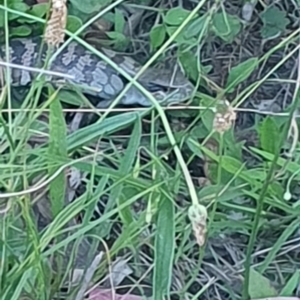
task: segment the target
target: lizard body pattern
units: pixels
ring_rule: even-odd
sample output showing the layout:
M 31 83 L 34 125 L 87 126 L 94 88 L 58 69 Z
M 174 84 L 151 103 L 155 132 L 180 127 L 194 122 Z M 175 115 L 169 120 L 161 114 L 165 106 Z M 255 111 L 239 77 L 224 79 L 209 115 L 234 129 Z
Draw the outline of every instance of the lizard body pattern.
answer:
M 68 84 L 83 87 L 83 92 L 99 98 L 99 107 L 107 107 L 120 94 L 127 82 L 115 69 L 96 55 L 75 41 L 72 41 L 54 60 L 49 67 L 49 70 L 73 76 L 74 78 L 66 80 Z M 171 95 L 167 103 L 177 102 L 181 102 L 186 99 L 192 94 L 194 87 L 187 79 L 179 69 L 173 72 L 173 70 L 149 68 L 139 77 L 138 82 L 148 90 L 160 101 Z M 10 55 L 9 62 L 18 65 L 25 67 L 35 67 L 38 61 L 41 42 L 41 38 L 27 38 L 25 39 L 12 39 L 10 42 Z M 101 51 L 121 68 L 131 76 L 135 76 L 142 66 L 129 56 L 112 51 L 111 49 L 101 48 Z M 127 92 L 121 99 L 119 103 L 123 105 L 132 105 L 151 106 L 151 103 L 144 94 L 139 91 L 135 86 L 131 86 Z M 16 86 L 26 86 L 33 80 L 33 73 L 25 69 L 12 68 L 12 84 Z M 5 50 L 3 46 L 0 49 L 0 59 L 5 60 Z M 44 44 L 41 57 L 43 62 L 46 56 L 47 48 Z

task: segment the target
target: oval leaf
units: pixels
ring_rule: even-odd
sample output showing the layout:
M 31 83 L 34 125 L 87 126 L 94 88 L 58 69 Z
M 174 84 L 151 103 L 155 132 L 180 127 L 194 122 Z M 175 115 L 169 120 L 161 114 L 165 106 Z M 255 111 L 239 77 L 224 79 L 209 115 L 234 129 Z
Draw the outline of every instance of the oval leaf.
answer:
M 166 30 L 164 25 L 158 25 L 154 27 L 153 27 L 150 32 L 150 39 L 152 48 L 155 49 L 162 45 L 166 37 Z
M 67 30 L 68 30 L 73 33 L 77 31 L 82 25 L 82 21 L 78 18 L 74 16 L 68 16 L 67 23 Z
M 29 14 L 33 15 L 37 17 L 42 18 L 48 11 L 50 7 L 49 3 L 41 3 L 39 4 L 33 5 L 31 11 L 30 9 Z
M 240 31 L 241 29 L 241 24 L 239 19 L 235 16 L 222 12 L 223 13 L 218 13 L 214 15 L 213 20 L 213 29 L 216 35 L 218 36 L 226 42 L 228 43 L 232 43 L 235 38 Z
M 201 30 L 206 30 L 204 26 L 207 19 L 207 18 L 206 14 L 205 16 L 199 17 L 195 19 L 194 19 L 190 22 L 189 23 L 186 28 L 185 35 L 186 38 L 196 37 L 203 31 Z
M 190 11 L 184 9 L 179 7 L 175 7 L 175 8 L 170 9 L 167 13 L 165 17 L 165 22 L 170 25 L 179 25 L 187 18 L 190 13 Z
M 30 27 L 26 26 L 20 26 L 16 27 L 12 27 L 10 31 L 10 35 L 12 36 L 25 37 L 30 35 L 32 31 Z
M 86 14 L 91 14 L 91 13 L 100 11 L 103 7 L 111 3 L 113 1 L 109 0 L 87 0 L 83 1 L 79 0 L 70 0 L 71 3 L 80 11 Z
M 126 22 L 123 14 L 121 10 L 117 9 L 116 9 L 114 17 L 114 25 L 115 31 L 119 33 L 123 33 L 124 27 L 125 29 Z
M 258 62 L 258 58 L 254 57 L 247 60 L 232 68 L 229 73 L 228 79 L 226 84 L 226 88 L 229 92 L 230 91 L 240 83 L 249 77 L 253 71 L 254 71 L 257 66 Z

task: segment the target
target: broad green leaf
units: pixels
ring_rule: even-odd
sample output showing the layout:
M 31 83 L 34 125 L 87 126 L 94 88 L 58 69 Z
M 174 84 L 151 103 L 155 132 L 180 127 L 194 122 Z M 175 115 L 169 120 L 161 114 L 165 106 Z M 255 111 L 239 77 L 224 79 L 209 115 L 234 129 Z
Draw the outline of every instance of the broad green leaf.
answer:
M 155 49 L 162 45 L 166 37 L 166 29 L 164 25 L 157 25 L 152 28 L 150 32 L 150 40 L 152 48 Z
M 200 92 L 201 101 L 201 105 L 208 107 L 215 107 L 215 106 L 218 101 L 218 99 L 207 94 L 201 93 Z
M 40 3 L 32 6 L 31 9 L 27 12 L 30 14 L 40 18 L 44 17 L 48 11 L 50 7 L 49 3 Z
M 281 289 L 280 296 L 288 296 L 286 297 L 293 295 L 299 284 L 300 280 L 300 269 L 298 269 L 291 277 L 286 284 L 282 290 Z
M 250 273 L 249 288 L 248 292 L 251 298 L 252 299 L 259 298 L 272 297 L 277 296 L 277 292 L 276 291 L 271 285 L 269 280 L 258 272 L 252 267 L 250 269 Z
M 10 7 L 10 4 L 9 6 L 10 8 L 20 12 L 26 12 L 29 8 L 29 7 L 26 3 L 22 2 L 12 2 Z
M 177 26 L 179 25 L 189 16 L 190 12 L 189 10 L 186 10 L 180 7 L 175 7 L 171 9 L 166 13 L 164 20 L 168 25 L 172 25 Z
M 223 13 L 218 13 L 213 16 L 213 29 L 216 35 L 218 36 L 226 42 L 231 43 L 232 43 L 235 38 L 240 31 L 241 29 L 241 24 L 239 19 L 235 16 L 222 12 Z
M 235 87 L 240 83 L 247 79 L 251 74 L 257 67 L 258 62 L 258 58 L 254 57 L 247 60 L 232 68 L 231 69 L 229 73 L 228 78 L 226 85 L 226 88 L 228 91 L 232 91 L 234 87 Z
M 121 33 L 123 34 L 124 26 L 125 28 L 126 22 L 124 16 L 121 10 L 117 9 L 115 10 L 114 21 L 114 28 L 116 32 Z
M 187 141 L 187 145 L 191 152 L 199 157 L 199 158 L 204 159 L 205 157 L 204 153 L 201 150 L 198 143 L 197 143 L 194 141 L 198 139 L 195 139 L 195 140 L 191 138 L 191 139 Z
M 211 132 L 213 129 L 213 123 L 215 115 L 215 113 L 210 109 L 209 109 L 205 111 L 204 110 L 201 116 L 201 119 L 204 125 L 209 132 Z
M 198 17 L 190 21 L 188 25 L 186 27 L 185 34 L 185 38 L 197 37 L 205 31 L 208 29 L 206 27 L 207 17 L 206 15 L 204 16 Z
M 134 126 L 128 146 L 125 153 L 124 157 L 122 157 L 119 169 L 121 173 L 125 175 L 131 173 L 133 170 L 134 163 L 137 156 L 137 153 L 140 143 L 142 129 L 141 124 L 141 120 L 137 119 Z M 121 197 L 121 193 L 123 188 L 123 184 L 119 184 L 119 185 L 111 189 L 110 197 L 105 209 L 105 211 L 109 211 L 113 206 L 113 205 L 117 199 L 119 206 L 127 200 Z M 127 226 L 133 221 L 132 215 L 129 207 L 127 207 L 122 210 L 119 210 L 120 217 Z
M 164 296 L 169 295 L 172 275 L 172 268 L 174 253 L 175 241 L 174 206 L 170 199 L 164 198 L 160 198 L 160 205 L 158 211 L 157 228 L 155 238 L 155 253 L 154 264 L 153 287 L 153 299 L 164 299 Z
M 247 176 L 255 178 L 257 180 L 263 181 L 265 180 L 267 175 L 266 171 L 262 169 L 263 170 L 255 169 L 248 169 L 250 170 L 243 171 L 243 174 L 247 175 Z
M 12 36 L 25 37 L 30 35 L 32 31 L 30 27 L 26 26 L 20 26 L 16 27 L 12 27 L 10 30 L 10 35 Z
M 79 0 L 70 0 L 71 3 L 80 11 L 86 14 L 89 14 L 100 11 L 103 7 L 113 2 L 111 1 L 113 0 L 87 0 L 83 1 Z
M 208 131 L 204 125 L 205 124 L 200 124 L 198 125 L 193 127 L 193 128 L 190 133 L 190 136 L 195 139 L 203 139 L 207 136 L 209 132 Z
M 179 58 L 180 62 L 183 67 L 185 71 L 187 76 L 192 79 L 192 80 L 197 81 L 199 76 L 200 75 L 197 67 L 198 63 L 198 61 L 197 56 L 196 56 L 190 51 L 186 51 L 182 53 L 181 52 Z
M 285 186 L 280 183 L 282 182 L 274 181 L 269 185 L 268 191 L 272 197 L 279 199 L 283 199 L 283 198 L 285 191 Z
M 74 91 L 70 91 L 66 89 L 62 89 L 58 91 L 58 96 L 60 99 L 60 101 L 65 103 L 73 105 L 80 106 L 84 104 L 85 104 L 84 98 L 83 100 L 81 96 L 82 95 L 80 95 Z
M 78 18 L 74 16 L 68 16 L 67 21 L 67 30 L 68 30 L 73 33 L 77 31 L 82 25 L 82 21 Z
M 184 29 L 177 35 L 174 41 L 178 43 L 179 44 L 195 45 L 197 43 L 197 39 L 193 37 L 191 38 L 186 38 L 185 35 L 185 30 L 187 29 Z M 170 37 L 171 37 L 178 28 L 174 26 L 167 26 L 166 29 L 167 32 Z
M 268 39 L 274 38 L 276 37 L 286 30 L 287 24 L 288 26 L 290 22 L 286 17 L 286 12 L 285 12 L 274 6 L 270 6 L 266 8 L 266 10 L 261 13 L 260 16 L 263 22 L 263 26 L 261 30 L 261 34 L 263 38 Z
M 227 156 L 223 156 L 222 159 L 222 165 L 226 171 L 227 170 L 229 172 L 234 174 L 240 170 L 241 168 L 244 169 L 242 162 L 234 158 Z M 243 171 L 243 175 L 246 175 L 245 171 L 244 173 Z
M 278 144 L 280 133 L 279 128 L 278 128 L 276 123 L 273 118 L 268 116 L 268 117 L 263 120 L 261 127 L 259 131 L 260 139 L 260 143 L 263 150 L 273 154 L 275 153 L 278 146 Z
M 127 125 L 131 124 L 137 118 L 147 114 L 147 110 L 140 112 L 132 112 L 114 116 L 106 119 L 100 123 L 96 123 L 80 129 L 73 133 L 68 136 L 67 139 L 68 150 L 73 151 L 78 148 L 89 143 L 103 135 L 110 133 L 122 128 Z
M 24 3 L 20 2 L 9 2 L 8 5 L 9 8 L 12 9 L 13 9 L 19 12 L 25 12 L 28 10 L 28 6 Z M 4 26 L 5 24 L 5 11 L 1 9 L 0 10 L 0 28 Z M 8 20 L 11 21 L 12 21 L 19 18 L 19 15 L 14 13 L 8 13 Z
M 79 9 L 74 3 L 70 2 L 69 1 L 68 10 L 68 15 L 71 16 L 75 16 L 81 19 L 82 22 L 84 23 L 90 19 L 91 17 L 91 13 L 86 13 Z
M 67 142 L 66 144 L 67 129 L 64 116 L 60 102 L 58 97 L 54 94 L 54 99 L 50 105 L 49 126 L 49 142 L 48 153 L 49 157 L 48 162 L 49 168 L 49 174 L 50 176 L 57 171 L 57 167 L 51 167 L 54 163 L 51 158 L 53 156 L 60 157 L 61 159 L 65 159 L 68 157 L 67 152 Z M 64 172 L 61 172 L 50 184 L 50 196 L 53 216 L 56 216 L 63 209 L 65 197 L 66 189 L 66 180 Z

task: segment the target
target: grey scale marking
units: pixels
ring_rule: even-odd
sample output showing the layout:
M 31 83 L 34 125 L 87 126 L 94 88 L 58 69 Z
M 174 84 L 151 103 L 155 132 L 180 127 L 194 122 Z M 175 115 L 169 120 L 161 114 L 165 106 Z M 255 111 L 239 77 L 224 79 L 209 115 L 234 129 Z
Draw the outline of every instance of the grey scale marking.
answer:
M 99 97 L 99 107 L 107 107 L 117 97 L 127 84 L 127 80 L 108 64 L 81 45 L 76 42 L 72 42 L 55 59 L 49 69 L 55 71 L 71 75 L 76 75 L 74 79 L 67 81 L 72 85 L 83 85 L 89 87 L 82 92 Z M 165 104 L 176 102 L 179 103 L 191 96 L 193 91 L 194 87 L 179 69 L 174 77 L 173 70 L 148 68 L 137 81 L 154 96 L 158 95 L 158 101 L 165 100 Z M 14 39 L 10 40 L 11 52 L 11 62 L 17 64 L 30 67 L 36 67 L 36 62 L 40 47 L 41 42 L 41 38 L 28 38 L 24 39 Z M 119 54 L 110 49 L 101 48 L 100 51 L 105 54 L 121 68 L 131 76 L 135 76 L 141 66 L 129 56 Z M 131 105 L 152 106 L 151 101 L 133 85 L 121 99 L 119 103 L 125 105 Z M 32 79 L 32 72 L 18 70 L 14 68 L 12 71 L 12 76 L 13 84 L 19 86 L 29 84 Z M 0 59 L 5 60 L 5 46 L 0 46 Z M 42 56 L 42 61 L 45 57 L 47 47 L 44 45 Z M 49 77 L 49 78 L 55 86 L 56 78 Z
M 72 43 L 70 43 L 67 48 L 68 49 L 67 52 L 66 52 L 62 55 L 62 59 L 61 60 L 63 64 L 67 66 L 68 65 L 74 60 L 76 59 L 75 51 L 76 49 L 76 44 Z
M 113 96 L 115 93 L 115 91 L 111 84 L 106 84 L 104 88 L 104 92 L 109 95 Z
M 106 75 L 105 71 L 99 68 L 95 69 L 95 70 L 93 74 L 93 81 L 97 82 L 98 81 L 101 85 L 105 86 L 104 85 L 108 84 L 109 79 L 107 73 Z

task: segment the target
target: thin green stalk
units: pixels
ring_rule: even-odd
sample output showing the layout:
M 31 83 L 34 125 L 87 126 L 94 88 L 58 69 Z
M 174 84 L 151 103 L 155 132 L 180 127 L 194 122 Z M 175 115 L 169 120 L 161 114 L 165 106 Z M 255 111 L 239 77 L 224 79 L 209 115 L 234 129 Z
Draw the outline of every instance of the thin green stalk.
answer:
M 256 238 L 258 231 L 258 227 L 261 215 L 263 208 L 265 196 L 266 196 L 269 184 L 271 183 L 280 153 L 282 147 L 288 134 L 292 121 L 295 112 L 299 104 L 300 100 L 299 88 L 297 85 L 294 100 L 291 111 L 289 115 L 288 122 L 286 122 L 281 136 L 279 144 L 274 155 L 274 158 L 264 183 L 259 197 L 257 203 L 256 213 L 254 218 L 252 230 L 249 241 L 246 254 L 245 267 L 244 286 L 243 284 L 242 300 L 248 300 L 249 294 L 248 295 L 250 275 L 251 259 L 251 255 L 253 251 Z
M 11 76 L 10 74 L 10 70 L 9 66 L 6 66 L 6 77 L 7 87 L 8 107 L 8 116 L 9 130 L 9 134 L 12 135 L 12 131 L 13 127 L 12 125 L 11 100 L 11 95 L 10 80 Z M 8 13 L 5 9 L 4 15 L 5 25 L 5 46 L 6 62 L 10 61 L 9 60 L 10 55 L 8 54 L 10 53 L 9 48 L 9 36 L 8 17 Z M 4 6 L 7 7 L 8 5 L 7 0 L 4 0 Z
M 193 273 L 189 281 L 185 286 L 185 289 L 183 290 L 184 294 L 188 291 L 187 290 L 190 286 L 195 280 L 198 274 L 198 270 L 200 270 L 201 266 L 204 256 L 207 243 L 205 243 L 200 249 L 198 263 L 197 262 L 197 267 L 195 268 L 196 272 Z M 218 168 L 218 179 L 217 181 L 219 185 L 221 184 L 222 168 L 222 154 L 224 142 L 223 136 L 221 133 L 220 138 L 220 158 Z M 212 211 L 210 214 L 210 219 L 211 219 L 209 223 L 208 230 L 206 231 L 210 232 L 209 228 L 210 228 L 212 223 L 213 223 L 214 218 L 217 207 L 217 200 L 216 198 L 215 200 Z M 216 196 L 217 199 L 218 195 L 223 191 L 221 189 L 220 191 Z M 213 132 L 211 132 L 212 136 Z
M 299 49 L 300 45 L 298 45 L 292 51 L 282 58 L 280 62 L 273 67 L 263 78 L 245 88 L 246 89 L 239 94 L 238 94 L 236 99 L 234 99 L 231 103 L 231 105 L 235 107 L 239 107 L 245 100 L 249 98 L 253 93 L 261 84 L 267 80 L 270 75 L 271 75 L 289 59 L 293 56 L 295 52 L 300 50 Z M 269 56 L 277 50 L 278 50 L 283 47 L 290 42 L 291 43 L 296 39 L 300 32 L 300 29 L 293 33 L 274 47 L 260 59 L 259 59 L 258 63 L 260 63 L 267 59 L 268 55 Z
M 224 145 L 224 134 L 222 133 L 220 133 L 219 138 L 220 136 L 219 151 L 219 158 L 217 174 L 217 185 L 220 186 L 221 186 L 222 174 L 222 161 Z M 210 219 L 208 227 L 208 233 L 212 232 L 211 231 L 212 224 L 213 224 L 216 211 L 218 203 L 218 198 L 220 195 L 222 191 L 222 187 L 221 187 L 219 192 L 216 194 L 216 198 L 215 198 L 211 213 L 210 214 Z

